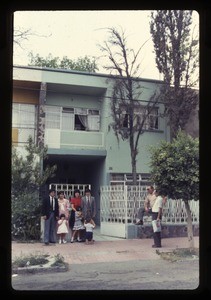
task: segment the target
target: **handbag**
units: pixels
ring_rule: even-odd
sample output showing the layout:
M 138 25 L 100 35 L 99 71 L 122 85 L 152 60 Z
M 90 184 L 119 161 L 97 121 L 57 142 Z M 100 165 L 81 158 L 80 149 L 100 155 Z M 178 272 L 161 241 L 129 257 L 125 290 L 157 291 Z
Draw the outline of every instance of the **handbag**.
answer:
M 161 232 L 161 221 L 159 220 L 153 220 L 152 222 L 153 232 Z

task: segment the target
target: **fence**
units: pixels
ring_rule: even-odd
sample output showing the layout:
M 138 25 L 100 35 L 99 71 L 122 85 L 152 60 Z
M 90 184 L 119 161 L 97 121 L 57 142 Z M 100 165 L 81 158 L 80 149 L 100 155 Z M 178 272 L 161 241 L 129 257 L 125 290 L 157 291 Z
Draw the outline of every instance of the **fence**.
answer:
M 109 235 L 120 236 L 125 237 L 125 233 L 126 229 L 125 226 L 129 223 L 134 223 L 137 217 L 139 208 L 144 205 L 144 200 L 147 194 L 146 186 L 135 186 L 117 185 L 111 186 L 101 186 L 100 212 L 101 228 L 101 233 Z M 185 207 L 185 203 L 180 199 L 173 200 L 169 198 L 163 208 L 162 223 L 167 225 L 174 224 L 174 225 L 187 224 L 187 215 Z M 192 224 L 199 224 L 199 201 L 190 200 L 189 203 L 192 216 Z M 150 223 L 151 225 L 151 217 L 145 217 L 144 222 L 145 224 Z
M 81 195 L 84 195 L 85 193 L 85 189 L 87 188 L 91 189 L 91 185 L 89 184 L 70 184 L 60 183 L 62 184 L 54 183 L 56 184 L 51 184 L 49 185 L 49 189 L 54 188 L 56 191 L 56 193 L 61 190 L 64 191 L 66 198 L 74 197 L 74 191 L 78 189 L 81 193 Z

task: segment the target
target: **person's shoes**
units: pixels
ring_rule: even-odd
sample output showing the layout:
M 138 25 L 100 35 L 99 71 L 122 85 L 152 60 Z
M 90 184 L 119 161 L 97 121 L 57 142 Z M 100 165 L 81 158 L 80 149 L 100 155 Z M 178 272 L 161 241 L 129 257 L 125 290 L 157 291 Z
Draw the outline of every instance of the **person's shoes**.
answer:
M 72 237 L 70 242 L 73 243 L 74 241 L 74 239 Z
M 163 246 L 152 245 L 152 248 L 161 248 Z
M 82 242 L 82 239 L 79 239 L 78 237 L 77 242 Z
M 68 242 L 65 240 L 63 240 L 63 243 L 66 244 Z
M 135 225 L 143 225 L 143 221 L 141 220 L 137 222 L 136 221 Z
M 60 238 L 59 243 L 60 245 L 62 242 Z
M 44 243 L 45 246 L 49 246 L 49 243 L 47 242 Z

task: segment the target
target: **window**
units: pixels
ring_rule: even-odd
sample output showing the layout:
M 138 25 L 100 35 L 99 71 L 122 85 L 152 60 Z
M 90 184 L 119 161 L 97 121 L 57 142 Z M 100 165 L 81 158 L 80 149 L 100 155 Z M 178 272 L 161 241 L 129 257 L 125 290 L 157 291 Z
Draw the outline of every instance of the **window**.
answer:
M 153 130 L 158 129 L 158 108 L 153 108 L 149 115 L 148 115 L 145 126 L 147 130 L 148 129 L 152 129 Z
M 158 128 L 158 108 L 153 108 L 149 115 L 145 109 L 147 108 L 143 107 L 136 107 L 134 111 L 133 125 L 136 126 L 136 125 L 140 125 L 144 117 L 146 117 L 145 121 L 143 125 L 143 129 L 148 130 L 157 130 Z M 123 119 L 122 124 L 123 128 L 129 128 L 129 115 L 130 114 L 126 113 L 126 109 L 123 109 Z
M 126 114 L 124 114 L 123 123 L 123 128 L 129 128 L 129 114 L 124 113 Z
M 86 130 L 88 127 L 87 110 L 88 109 L 80 108 L 76 108 L 74 109 L 75 113 L 75 130 Z
M 12 119 L 12 123 L 13 127 L 24 128 L 35 128 L 35 122 L 36 110 L 35 105 L 29 104 L 23 104 L 15 103 L 13 104 Z
M 46 117 L 45 124 L 46 128 L 51 129 L 60 129 L 61 109 L 60 107 L 54 106 L 47 106 L 45 107 Z
M 26 143 L 30 135 L 32 138 L 34 142 L 35 140 L 36 118 L 36 113 L 37 111 L 35 105 L 31 104 L 27 104 L 13 103 L 12 118 L 12 139 L 13 143 L 19 144 Z
M 71 112 L 70 113 L 62 116 L 62 119 L 66 117 L 67 118 L 71 118 L 71 122 L 69 119 L 70 125 L 70 129 L 68 130 L 78 130 L 95 131 L 99 131 L 100 118 L 99 114 L 99 110 L 90 109 L 80 108 L 70 108 Z M 65 108 L 62 109 L 65 110 Z
M 74 109 L 72 108 L 63 108 L 62 111 L 62 125 L 61 129 L 64 130 L 74 130 Z
M 79 130 L 90 131 L 99 131 L 100 125 L 100 115 L 99 110 L 94 109 L 78 108 L 61 107 L 51 106 L 46 106 L 46 128 L 66 130 L 67 131 Z
M 100 127 L 99 124 L 100 126 L 100 121 L 99 110 L 93 110 L 89 109 L 88 112 L 88 117 L 87 115 L 88 123 L 88 130 L 93 131 L 99 131 Z

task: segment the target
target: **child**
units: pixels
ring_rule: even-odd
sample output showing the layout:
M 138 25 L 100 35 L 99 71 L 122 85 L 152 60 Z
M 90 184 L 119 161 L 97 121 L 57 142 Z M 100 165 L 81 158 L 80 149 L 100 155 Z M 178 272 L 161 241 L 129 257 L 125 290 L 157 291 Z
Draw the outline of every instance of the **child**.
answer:
M 59 244 L 64 243 L 64 245 L 67 241 L 65 239 L 66 235 L 68 232 L 68 221 L 66 219 L 65 214 L 61 214 L 60 217 L 60 218 L 57 223 L 58 223 L 57 233 L 59 236 Z
M 73 230 L 72 238 L 71 239 L 71 243 L 73 243 L 75 238 L 77 237 L 77 241 L 79 242 L 83 241 L 82 240 L 80 236 L 80 231 L 84 230 L 85 228 L 82 221 L 83 220 L 82 209 L 79 205 L 76 209 L 75 214 L 75 218 L 74 225 L 72 230 Z
M 94 242 L 93 237 L 93 229 L 95 228 L 95 224 L 93 220 L 93 218 L 92 220 L 89 216 L 85 221 L 84 224 L 86 231 L 85 238 L 86 236 L 86 245 L 91 244 L 95 243 Z

